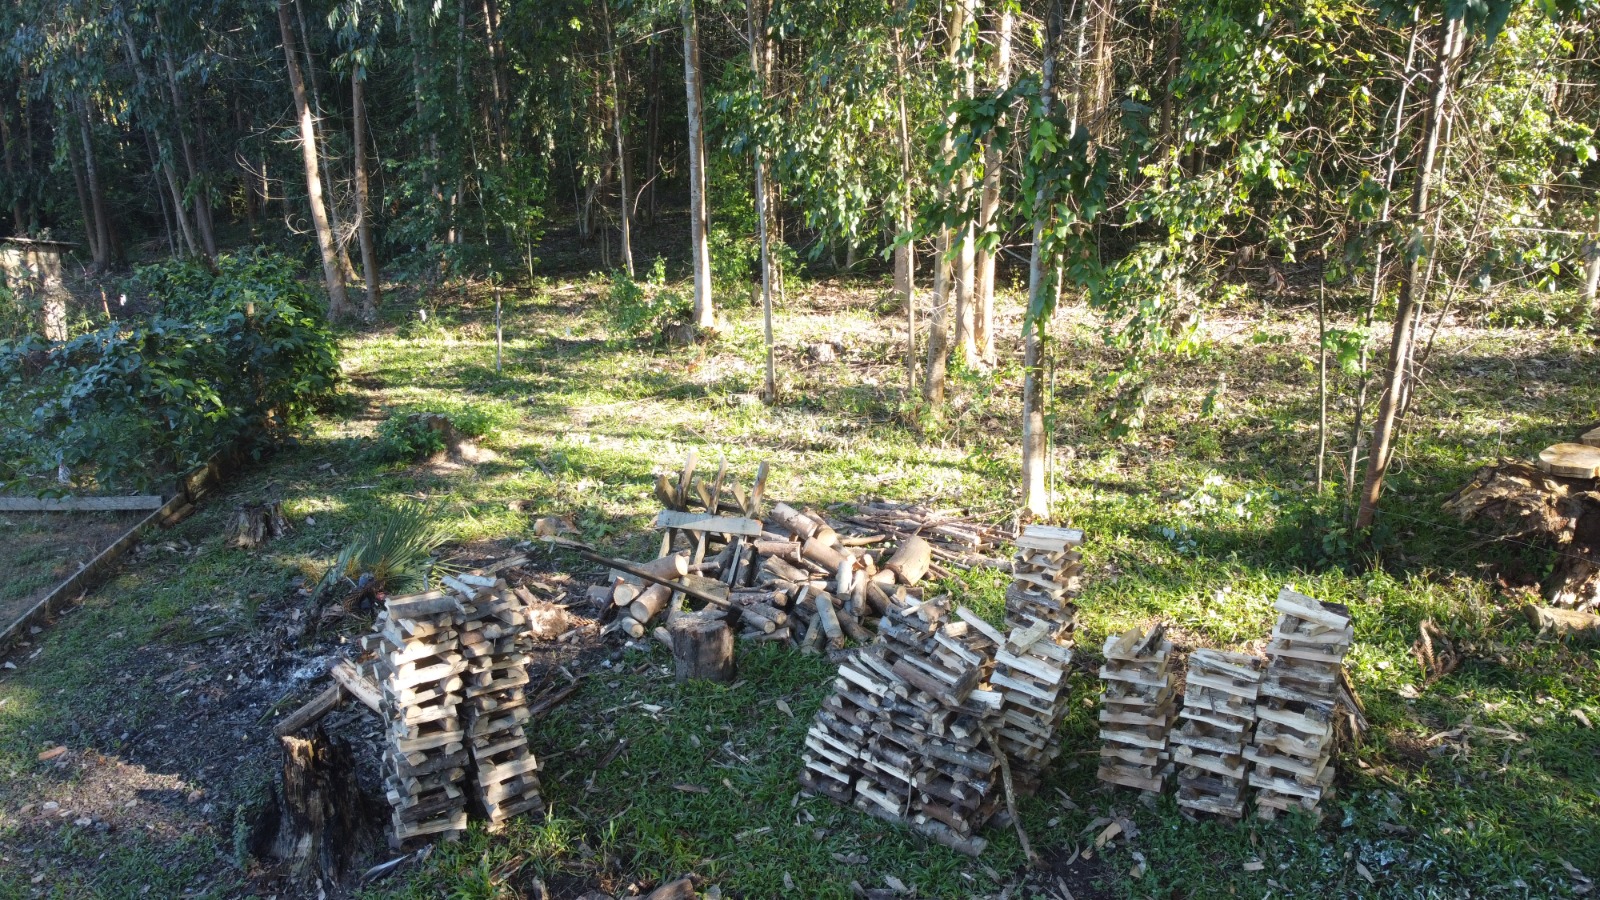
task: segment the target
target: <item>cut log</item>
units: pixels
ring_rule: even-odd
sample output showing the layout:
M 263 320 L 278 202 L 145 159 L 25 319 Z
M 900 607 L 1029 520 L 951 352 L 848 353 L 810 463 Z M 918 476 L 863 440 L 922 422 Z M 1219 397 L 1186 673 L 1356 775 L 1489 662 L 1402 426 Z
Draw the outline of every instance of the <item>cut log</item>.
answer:
M 669 587 L 659 584 L 655 584 L 644 590 L 631 604 L 629 611 L 631 617 L 641 622 L 648 622 L 662 611 L 666 606 L 673 592 Z
M 783 503 L 774 504 L 770 517 L 774 521 L 803 541 L 811 538 L 823 525 L 811 517 Z
M 1579 642 L 1600 642 L 1600 615 L 1528 604 L 1522 609 L 1530 624 L 1542 638 L 1562 639 L 1569 638 Z
M 274 733 L 281 738 L 291 735 L 318 722 L 341 703 L 344 689 L 337 682 L 328 686 L 304 705 L 279 722 L 274 728 Z
M 932 546 L 921 537 L 911 536 L 901 541 L 895 553 L 883 567 L 893 572 L 901 584 L 911 585 L 918 583 L 927 572 L 932 560 Z
M 291 530 L 282 512 L 279 501 L 259 504 L 245 504 L 235 511 L 226 528 L 228 546 L 248 549 L 262 545 L 269 540 L 282 537 Z
M 382 697 L 380 688 L 373 680 L 360 672 L 353 663 L 347 660 L 342 660 L 330 670 L 330 676 L 353 697 L 373 711 L 382 713 Z
M 1593 479 L 1600 476 L 1600 447 L 1577 443 L 1558 443 L 1540 452 L 1538 461 L 1539 469 L 1555 476 L 1585 479 Z
M 1492 524 L 1506 537 L 1534 542 L 1559 553 L 1554 567 L 1542 586 L 1548 605 L 1585 611 L 1600 607 L 1600 496 L 1593 481 L 1546 474 L 1526 462 L 1504 459 L 1478 469 L 1471 482 L 1444 503 L 1444 507 L 1467 521 L 1481 520 Z
M 1580 439 L 1580 443 L 1593 447 L 1600 447 L 1600 426 L 1582 435 Z
M 734 635 L 722 613 L 701 612 L 680 614 L 668 627 L 675 665 L 675 676 L 678 683 L 697 679 L 723 683 L 731 682 L 735 679 Z

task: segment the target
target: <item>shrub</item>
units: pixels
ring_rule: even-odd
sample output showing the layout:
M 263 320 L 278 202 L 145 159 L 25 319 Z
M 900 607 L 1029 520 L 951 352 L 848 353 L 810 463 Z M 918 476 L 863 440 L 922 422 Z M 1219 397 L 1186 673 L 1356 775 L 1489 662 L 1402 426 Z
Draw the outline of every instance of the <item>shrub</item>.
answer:
M 146 322 L 117 322 L 48 351 L 34 339 L 0 347 L 0 376 L 8 403 L 29 409 L 26 415 L 12 417 L 3 439 L 14 479 L 25 471 L 65 466 L 80 478 L 92 477 L 104 483 L 145 486 L 164 472 L 190 468 L 225 446 L 253 452 L 290 438 L 338 384 L 336 344 L 323 319 L 320 305 L 300 281 L 295 264 L 281 255 L 253 252 L 221 257 L 216 274 L 191 261 L 174 261 L 141 268 L 133 279 L 160 308 Z
M 689 321 L 692 313 L 691 299 L 681 291 L 665 287 L 664 262 L 658 258 L 645 282 L 636 281 L 621 271 L 614 273 L 607 305 L 608 329 L 614 336 L 635 340 L 647 338 L 658 343 L 670 325 Z
M 507 405 L 497 403 L 449 404 L 425 409 L 394 410 L 378 427 L 372 454 L 380 462 L 408 462 L 424 458 L 447 449 L 444 436 L 427 422 L 424 416 L 431 414 L 444 417 L 458 436 L 475 440 L 486 438 L 504 429 L 513 421 L 514 413 Z

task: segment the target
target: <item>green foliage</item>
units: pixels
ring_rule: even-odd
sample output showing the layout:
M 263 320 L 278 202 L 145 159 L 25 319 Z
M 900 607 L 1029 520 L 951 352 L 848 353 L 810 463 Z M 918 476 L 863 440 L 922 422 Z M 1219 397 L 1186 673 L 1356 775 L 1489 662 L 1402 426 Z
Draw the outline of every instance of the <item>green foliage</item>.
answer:
M 633 341 L 647 339 L 652 342 L 660 342 L 668 326 L 689 321 L 692 313 L 691 298 L 681 289 L 669 287 L 665 284 L 664 262 L 658 257 L 646 281 L 636 281 L 621 270 L 613 272 L 606 310 L 608 330 L 614 338 Z
M 32 338 L 0 348 L 0 374 L 8 400 L 28 412 L 0 435 L 17 470 L 67 468 L 80 482 L 90 478 L 110 484 L 146 485 L 163 471 L 182 470 L 197 464 L 219 449 L 235 447 L 255 452 L 289 439 L 339 383 L 336 344 L 291 260 L 261 251 L 221 257 L 215 275 L 193 261 L 173 261 L 139 269 L 134 280 L 161 309 L 147 321 L 119 321 L 46 352 Z
M 428 415 L 443 416 L 458 435 L 475 440 L 490 437 L 509 426 L 515 419 L 515 413 L 501 403 L 481 402 L 434 404 L 426 409 L 393 410 L 377 429 L 375 442 L 370 451 L 375 460 L 387 463 L 412 462 L 446 450 L 443 434 L 428 423 Z
M 334 589 L 342 582 L 379 591 L 412 592 L 426 589 L 428 574 L 436 566 L 431 554 L 449 538 L 449 531 L 442 525 L 434 510 L 424 504 L 411 501 L 403 501 L 398 505 L 365 517 L 356 537 L 341 552 L 320 583 L 319 592 Z

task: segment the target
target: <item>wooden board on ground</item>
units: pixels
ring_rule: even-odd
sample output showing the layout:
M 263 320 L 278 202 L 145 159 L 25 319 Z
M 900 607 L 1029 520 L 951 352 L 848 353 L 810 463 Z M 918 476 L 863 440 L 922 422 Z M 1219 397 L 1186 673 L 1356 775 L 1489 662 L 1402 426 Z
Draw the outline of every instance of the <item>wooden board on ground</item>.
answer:
M 1539 455 L 1538 465 L 1541 470 L 1556 476 L 1593 479 L 1600 476 L 1600 447 L 1576 443 L 1560 443 L 1544 449 Z
M 86 511 L 136 511 L 160 509 L 166 502 L 164 498 L 154 495 L 128 496 L 66 497 L 53 498 L 0 496 L 0 512 L 63 512 Z

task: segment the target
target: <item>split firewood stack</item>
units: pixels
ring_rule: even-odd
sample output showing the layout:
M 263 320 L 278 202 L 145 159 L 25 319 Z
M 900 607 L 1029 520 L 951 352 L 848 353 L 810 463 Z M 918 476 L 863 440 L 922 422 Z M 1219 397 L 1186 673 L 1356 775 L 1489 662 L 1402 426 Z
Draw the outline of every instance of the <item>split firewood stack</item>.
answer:
M 1060 748 L 1057 732 L 1066 712 L 1069 698 L 1067 677 L 1073 657 L 1069 636 L 1050 623 L 1037 622 L 1028 626 L 1014 626 L 996 653 L 994 670 L 989 679 L 991 687 L 1002 695 L 1002 722 L 997 732 L 999 747 L 1009 761 L 1010 774 L 1017 793 L 1034 794 L 1042 779 L 1043 771 L 1058 755 Z
M 530 715 L 526 691 L 529 680 L 527 665 L 532 642 L 529 630 L 528 607 L 532 596 L 523 596 L 496 578 L 464 574 L 444 577 L 445 585 L 460 592 L 463 602 L 458 629 L 461 652 L 466 661 L 461 717 L 470 754 L 472 772 L 469 781 L 474 801 L 494 830 L 512 816 L 529 812 L 544 813 L 537 775 L 538 764 L 529 747 L 524 726 Z
M 1168 738 L 1177 715 L 1177 697 L 1171 664 L 1173 645 L 1165 636 L 1165 625 L 1158 623 L 1145 630 L 1136 627 L 1108 637 L 1103 647 L 1105 662 L 1098 674 L 1105 686 L 1099 715 L 1101 746 L 1098 778 L 1108 783 L 1160 794 L 1171 766 Z
M 1037 622 L 1048 623 L 1061 632 L 1070 632 L 1076 625 L 1076 609 L 1070 600 L 1078 594 L 1082 566 L 1080 548 L 1084 532 L 1075 529 L 1030 525 L 1016 539 L 1017 552 L 1013 564 L 1013 581 L 1006 591 L 1005 609 L 1007 626 L 1027 626 Z
M 800 782 L 809 791 L 917 831 L 946 846 L 976 856 L 988 842 L 976 833 L 998 809 L 1001 799 L 1003 761 L 993 736 L 1002 724 L 1002 694 L 983 686 L 1004 637 L 964 608 L 950 621 L 947 602 L 939 599 L 895 608 L 883 617 L 876 642 L 851 654 L 841 663 L 833 697 L 823 704 L 807 737 Z
M 1266 650 L 1269 661 L 1261 686 L 1256 712 L 1258 721 L 1252 745 L 1244 753 L 1254 766 L 1249 783 L 1257 789 L 1256 801 L 1260 817 L 1270 819 L 1292 807 L 1315 812 L 1320 801 L 1330 794 L 1335 771 L 1331 763 L 1344 668 L 1343 661 L 1353 642 L 1354 632 L 1348 609 L 1339 604 L 1321 603 L 1286 588 L 1281 591 L 1274 607 L 1281 614 Z
M 1255 706 L 1262 676 L 1260 659 L 1243 654 L 1201 648 L 1189 654 L 1183 707 L 1179 714 L 1182 724 L 1168 735 L 1173 761 L 1178 771 L 1178 804 L 1188 809 L 1233 818 L 1243 817 L 1247 765 L 1243 755 L 1255 717 Z
M 467 829 L 465 778 L 469 758 L 460 713 L 466 663 L 457 641 L 456 618 L 462 607 L 454 593 L 436 591 L 413 596 L 388 599 L 375 624 L 376 634 L 363 639 L 363 648 L 376 654 L 373 669 L 382 689 L 383 709 L 388 722 L 384 752 L 386 796 L 392 806 L 393 842 L 397 847 L 407 839 L 428 836 L 454 840 Z
M 524 725 L 530 715 L 527 705 L 530 594 L 482 571 L 444 577 L 444 590 L 388 599 L 371 635 L 362 640 L 363 649 L 376 655 L 370 669 L 382 688 L 382 711 L 389 723 L 385 751 L 386 793 L 393 809 L 393 844 L 430 834 L 451 840 L 465 831 L 469 806 L 484 815 L 493 827 L 522 812 L 542 813 L 536 761 L 528 746 Z

